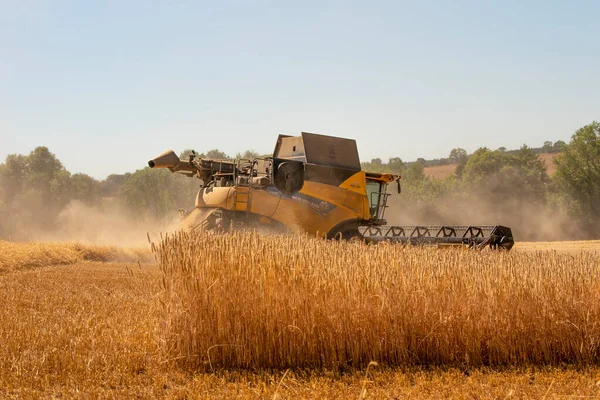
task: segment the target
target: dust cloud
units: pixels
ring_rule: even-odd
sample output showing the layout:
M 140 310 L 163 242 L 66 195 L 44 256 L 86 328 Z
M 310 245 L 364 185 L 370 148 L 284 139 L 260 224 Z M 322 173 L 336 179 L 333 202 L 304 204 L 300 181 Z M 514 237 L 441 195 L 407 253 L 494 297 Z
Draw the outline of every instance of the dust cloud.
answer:
M 178 214 L 162 220 L 142 217 L 135 215 L 110 201 L 104 201 L 101 205 L 93 206 L 87 205 L 79 201 L 72 201 L 58 213 L 52 224 L 39 223 L 45 219 L 43 207 L 36 210 L 27 209 L 19 214 L 19 223 L 12 223 L 9 229 L 4 229 L 8 231 L 7 239 L 14 241 L 66 241 L 97 245 L 108 245 L 122 247 L 145 247 L 149 246 L 147 234 L 153 240 L 159 238 L 161 233 L 173 232 L 177 229 L 179 222 Z
M 549 206 L 532 198 L 516 189 L 500 185 L 494 186 L 487 185 L 479 188 L 452 192 L 435 201 L 418 201 L 411 198 L 410 187 L 405 187 L 402 194 L 393 193 L 389 199 L 385 217 L 390 225 L 502 225 L 511 227 L 516 241 L 542 241 L 577 240 L 589 238 L 576 219 L 568 215 L 567 210 Z M 154 241 L 160 238 L 160 234 L 175 231 L 179 226 L 180 220 L 175 210 L 168 218 L 158 219 L 143 217 L 125 209 L 111 198 L 104 198 L 99 205 L 91 206 L 78 201 L 73 201 L 59 211 L 47 209 L 37 196 L 26 196 L 18 202 L 13 202 L 9 211 L 0 216 L 0 239 L 15 241 L 74 241 L 86 244 L 111 245 L 122 247 L 148 247 L 147 234 Z
M 526 196 L 513 192 L 508 193 L 500 190 L 471 189 L 467 192 L 449 194 L 438 200 L 430 202 L 422 202 L 414 201 L 404 194 L 392 194 L 388 201 L 388 207 L 385 217 L 390 225 L 503 225 L 511 228 L 515 239 L 519 241 L 551 241 L 584 239 L 588 236 L 573 217 L 568 216 L 567 210 L 557 209 Z

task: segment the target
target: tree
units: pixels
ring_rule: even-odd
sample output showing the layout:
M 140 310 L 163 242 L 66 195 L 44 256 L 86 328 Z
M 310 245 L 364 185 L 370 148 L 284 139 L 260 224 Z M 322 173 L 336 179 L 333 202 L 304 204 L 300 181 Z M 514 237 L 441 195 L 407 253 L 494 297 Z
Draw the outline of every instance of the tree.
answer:
M 43 173 L 48 174 L 48 178 L 52 176 L 55 171 L 64 170 L 64 167 L 54 154 L 50 152 L 48 148 L 44 146 L 37 147 L 29 154 L 28 159 L 29 170 L 31 174 L 39 173 Z
M 503 169 L 506 175 L 513 175 L 505 181 L 510 187 L 512 192 L 522 197 L 528 198 L 540 202 L 544 202 L 546 197 L 547 187 L 550 181 L 544 162 L 534 150 L 524 144 L 511 158 L 511 164 Z
M 9 203 L 12 201 L 16 194 L 22 191 L 28 175 L 28 160 L 26 156 L 13 154 L 7 156 L 5 163 L 0 166 L 0 178 L 2 181 L 2 185 L 0 185 L 0 196 L 5 204 Z
M 387 166 L 389 170 L 393 173 L 399 174 L 400 173 L 404 171 L 404 162 L 398 157 L 390 157 Z
M 48 207 L 53 207 L 56 214 L 71 201 L 71 187 L 70 172 L 63 168 L 64 169 L 54 172 L 53 178 L 50 182 L 50 201 L 47 203 Z
M 521 149 L 513 153 L 504 153 L 497 150 L 493 151 L 486 148 L 480 148 L 471 156 L 465 166 L 462 176 L 463 183 L 482 192 L 497 196 L 527 199 L 538 203 L 546 201 L 545 196 L 549 179 L 543 162 L 532 149 L 524 145 Z
M 100 182 L 100 186 L 101 196 L 106 197 L 110 197 L 115 196 L 117 192 L 122 183 L 127 179 L 130 173 L 124 174 L 113 174 L 109 175 L 106 179 Z
M 477 150 L 469 157 L 461 174 L 463 181 L 470 183 L 476 183 L 480 180 L 491 175 L 499 172 L 503 166 L 507 164 L 510 156 L 499 151 L 493 151 L 485 147 Z
M 548 153 L 552 153 L 554 148 L 554 146 L 552 142 L 550 141 L 545 141 L 542 147 L 543 152 Z
M 455 174 L 458 179 L 462 178 L 465 166 L 466 166 L 467 160 L 468 159 L 465 159 L 457 164 L 455 170 Z
M 243 159 L 254 160 L 255 158 L 259 158 L 261 157 L 260 153 L 250 150 L 246 150 L 243 154 L 241 153 L 236 154 L 236 156 L 235 158 L 239 159 Z
M 427 179 L 427 178 L 424 172 L 424 161 L 421 157 L 417 161 L 410 163 L 403 177 L 408 183 L 412 184 L 416 184 L 421 182 Z
M 117 195 L 119 201 L 136 216 L 149 216 L 158 219 L 164 218 L 174 214 L 179 208 L 188 210 L 193 207 L 199 181 L 179 174 L 174 174 L 164 169 L 152 169 L 147 167 L 136 171 L 128 177 L 119 188 Z
M 595 121 L 576 131 L 571 140 L 564 150 L 554 161 L 557 167 L 555 178 L 561 190 L 569 196 L 574 202 L 572 212 L 582 218 L 596 234 L 600 233 L 600 229 L 597 225 L 600 218 L 600 123 Z
M 459 178 L 461 178 L 468 159 L 468 156 L 466 150 L 459 148 L 454 148 L 450 153 L 448 158 L 451 163 L 457 164 L 455 171 L 455 175 Z
M 456 148 L 452 150 L 451 151 L 448 158 L 452 164 L 453 163 L 458 164 L 467 159 L 467 151 L 461 148 Z
M 72 174 L 70 179 L 71 195 L 72 199 L 81 201 L 89 205 L 93 205 L 98 203 L 100 196 L 100 183 L 96 180 L 88 175 L 82 173 Z
M 362 165 L 364 170 L 371 172 L 380 172 L 378 173 L 384 172 L 385 166 L 380 158 L 375 158 L 370 161 L 371 162 L 363 163 Z
M 207 155 L 200 155 L 201 158 L 217 159 L 218 160 L 230 159 L 232 158 L 225 153 L 217 149 L 212 149 L 214 150 L 210 150 L 205 154 Z
M 27 162 L 26 175 L 27 173 L 26 185 L 28 189 L 35 189 L 40 191 L 46 196 L 51 194 L 50 188 L 53 184 L 52 181 L 57 178 L 60 172 L 66 172 L 64 167 L 54 154 L 49 151 L 47 147 L 41 146 L 34 149 L 26 158 Z M 64 181 L 64 175 L 61 179 Z M 53 186 L 57 186 L 56 182 Z
M 553 145 L 553 152 L 555 153 L 559 153 L 565 150 L 566 146 L 567 146 L 565 142 L 561 140 L 557 140 Z
M 195 153 L 196 152 L 192 149 L 187 149 L 180 153 L 179 157 L 180 159 L 185 161 L 189 160 L 189 156 Z
M 26 231 L 30 233 L 37 229 L 52 229 L 56 217 L 60 211 L 70 200 L 70 174 L 56 157 L 47 147 L 40 146 L 31 151 L 28 156 L 18 155 L 11 155 L 7 156 L 5 163 L 0 166 L 0 176 L 3 183 L 0 195 L 0 202 L 3 206 L 0 210 L 0 217 L 3 221 L 3 229 L 10 232 L 23 231 L 22 227 L 27 226 Z

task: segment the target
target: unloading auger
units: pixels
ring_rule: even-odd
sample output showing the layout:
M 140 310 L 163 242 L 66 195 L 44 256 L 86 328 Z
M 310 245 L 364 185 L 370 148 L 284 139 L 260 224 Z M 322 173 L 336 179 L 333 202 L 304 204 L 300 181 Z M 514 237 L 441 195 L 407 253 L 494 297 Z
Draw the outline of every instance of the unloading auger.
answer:
M 510 250 L 514 244 L 511 229 L 501 225 L 485 226 L 389 226 L 384 216 L 388 205 L 388 187 L 394 184 L 401 193 L 400 175 L 362 171 L 355 140 L 303 132 L 300 136 L 279 135 L 272 156 L 252 159 L 220 160 L 201 158 L 192 153 L 187 160 L 181 160 L 171 149 L 148 162 L 150 168 L 166 168 L 171 171 L 198 178 L 203 182 L 196 197 L 194 209 L 184 215 L 183 227 L 213 230 L 224 230 L 253 228 L 279 232 L 298 232 L 348 240 L 357 239 L 372 242 L 390 241 L 416 245 L 461 246 Z

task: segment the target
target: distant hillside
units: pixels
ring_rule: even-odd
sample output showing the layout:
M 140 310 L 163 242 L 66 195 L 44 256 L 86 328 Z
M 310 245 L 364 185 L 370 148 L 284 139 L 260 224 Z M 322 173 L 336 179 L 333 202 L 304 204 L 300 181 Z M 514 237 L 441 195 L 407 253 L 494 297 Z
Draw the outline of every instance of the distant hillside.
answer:
M 428 176 L 435 179 L 443 179 L 453 174 L 456 168 L 456 164 L 451 163 L 449 164 L 432 166 L 428 166 L 424 168 L 424 173 Z M 547 173 L 552 176 L 556 170 L 556 167 L 552 160 L 560 153 L 540 153 L 539 156 L 546 164 Z

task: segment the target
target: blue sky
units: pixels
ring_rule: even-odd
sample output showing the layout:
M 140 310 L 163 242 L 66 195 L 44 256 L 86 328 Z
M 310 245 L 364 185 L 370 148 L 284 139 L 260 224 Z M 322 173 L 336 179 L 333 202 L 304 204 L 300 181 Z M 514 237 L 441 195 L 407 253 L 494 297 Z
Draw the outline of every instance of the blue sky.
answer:
M 38 145 L 48 146 L 71 172 L 83 172 L 99 178 L 143 168 L 148 160 L 166 149 L 205 151 L 216 147 L 232 155 L 247 149 L 270 153 L 278 133 L 296 134 L 305 131 L 355 138 L 363 161 L 376 157 L 398 156 L 407 161 L 447 156 L 453 147 L 462 147 L 471 152 L 480 146 L 516 148 L 524 144 L 539 146 L 546 140 L 568 140 L 576 129 L 600 117 L 600 2 L 567 1 L 370 1 L 247 1 L 194 2 L 182 1 L 66 1 L 0 0 L 0 161 L 13 152 L 25 154 Z

